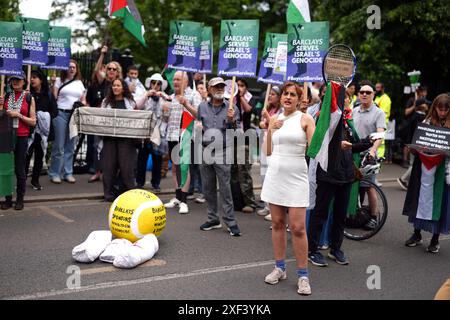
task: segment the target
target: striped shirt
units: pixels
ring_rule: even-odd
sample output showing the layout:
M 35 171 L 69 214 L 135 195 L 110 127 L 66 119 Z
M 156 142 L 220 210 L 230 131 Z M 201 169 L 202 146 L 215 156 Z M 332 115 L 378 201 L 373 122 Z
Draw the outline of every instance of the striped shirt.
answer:
M 168 112 L 163 115 L 168 117 L 167 141 L 174 141 L 179 142 L 181 127 L 182 114 L 184 109 L 183 105 L 181 105 L 175 97 L 175 93 L 171 96 L 172 100 Z M 196 91 L 195 91 L 190 88 L 186 88 L 184 97 L 188 99 L 190 104 L 195 108 L 199 108 L 198 107 L 202 101 L 201 95 Z

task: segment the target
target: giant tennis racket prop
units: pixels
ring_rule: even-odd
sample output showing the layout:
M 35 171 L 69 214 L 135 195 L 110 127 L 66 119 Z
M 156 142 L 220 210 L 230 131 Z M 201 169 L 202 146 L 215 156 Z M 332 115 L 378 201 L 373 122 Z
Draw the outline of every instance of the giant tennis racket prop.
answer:
M 354 77 L 356 70 L 356 57 L 352 49 L 346 45 L 341 44 L 337 44 L 330 47 L 325 56 L 322 67 L 323 78 L 326 83 L 333 81 L 338 83 L 346 87 L 351 83 Z

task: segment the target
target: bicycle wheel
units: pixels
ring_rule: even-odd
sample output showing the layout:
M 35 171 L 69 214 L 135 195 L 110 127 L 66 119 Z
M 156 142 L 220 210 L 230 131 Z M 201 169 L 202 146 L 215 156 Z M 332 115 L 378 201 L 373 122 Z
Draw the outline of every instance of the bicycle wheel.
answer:
M 387 200 L 382 190 L 377 185 L 370 181 L 366 180 L 360 181 L 364 183 L 365 187 L 359 187 L 359 193 L 357 203 L 356 214 L 352 215 L 347 214 L 346 225 L 344 231 L 345 238 L 358 241 L 365 240 L 372 237 L 380 231 L 386 221 L 388 212 L 388 207 Z M 376 204 L 373 205 L 373 210 L 370 209 L 368 193 L 368 189 L 373 189 L 376 196 Z M 372 210 L 376 214 L 372 215 Z M 373 221 L 370 221 L 372 217 Z

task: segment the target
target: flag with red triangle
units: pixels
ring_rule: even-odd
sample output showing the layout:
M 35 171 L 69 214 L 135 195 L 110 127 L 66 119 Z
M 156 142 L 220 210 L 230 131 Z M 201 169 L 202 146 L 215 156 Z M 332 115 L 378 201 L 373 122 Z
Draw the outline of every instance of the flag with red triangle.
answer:
M 145 31 L 141 17 L 137 8 L 134 0 L 109 0 L 109 17 L 119 17 L 123 19 L 123 24 L 126 30 L 127 30 L 137 39 L 145 46 L 147 46 L 144 37 Z

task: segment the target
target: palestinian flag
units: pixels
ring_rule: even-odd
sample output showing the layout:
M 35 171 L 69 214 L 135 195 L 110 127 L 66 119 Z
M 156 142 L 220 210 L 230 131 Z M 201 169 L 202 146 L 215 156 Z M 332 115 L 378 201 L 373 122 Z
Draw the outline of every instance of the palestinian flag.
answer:
M 287 23 L 300 23 L 311 22 L 308 0 L 291 0 L 288 7 L 286 17 L 287 19 Z
M 182 116 L 181 127 L 181 131 L 180 161 L 181 181 L 180 188 L 184 187 L 186 183 L 189 171 L 189 166 L 191 158 L 191 139 L 193 134 L 194 126 L 194 121 L 195 119 L 190 112 L 184 110 Z
M 166 64 L 162 72 L 162 76 L 166 78 L 166 80 L 167 80 L 172 92 L 174 91 L 173 83 L 173 79 L 176 72 L 176 71 L 177 70 L 168 68 L 168 64 Z
M 443 155 L 426 155 L 418 152 L 421 164 L 420 186 L 416 219 L 439 221 L 441 213 L 442 204 L 445 181 L 445 159 Z
M 109 5 L 109 17 L 118 17 L 123 18 L 123 22 L 125 29 L 126 29 L 145 46 L 147 46 L 145 42 L 144 36 L 145 32 L 142 20 L 140 15 L 138 11 L 134 0 L 110 0 Z
M 337 127 L 342 117 L 342 112 L 337 102 L 343 103 L 343 98 L 345 94 L 345 87 L 335 82 L 330 82 L 327 86 L 327 90 L 323 102 L 316 128 L 310 145 L 307 153 L 310 158 L 314 158 L 324 172 L 328 172 L 329 164 L 333 167 L 337 162 L 335 158 L 337 154 L 336 150 L 340 150 L 340 142 L 339 146 L 331 144 L 333 138 Z M 336 141 L 341 140 L 335 139 Z

